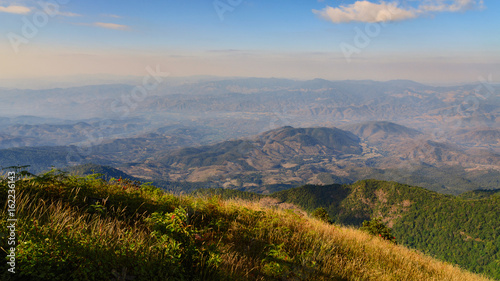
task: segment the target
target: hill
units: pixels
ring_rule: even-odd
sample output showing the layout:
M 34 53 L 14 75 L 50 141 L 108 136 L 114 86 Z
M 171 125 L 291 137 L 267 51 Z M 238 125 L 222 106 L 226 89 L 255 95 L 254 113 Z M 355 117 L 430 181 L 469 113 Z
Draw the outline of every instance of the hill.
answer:
M 118 179 L 122 178 L 123 179 L 128 179 L 132 181 L 140 180 L 127 174 L 119 170 L 109 166 L 105 166 L 89 163 L 70 167 L 69 166 L 66 170 L 68 173 L 79 176 L 84 176 L 96 174 L 101 174 L 103 179 L 108 180 L 112 178 Z
M 256 203 L 184 196 L 180 197 L 165 193 L 149 185 L 138 186 L 128 182 L 108 182 L 92 177 L 69 177 L 52 172 L 33 178 L 23 178 L 16 181 L 16 231 L 19 235 L 15 247 L 15 265 L 2 263 L 2 280 L 218 280 L 452 280 L 489 280 L 414 251 L 355 229 L 327 224 L 296 212 L 264 207 Z M 6 198 L 9 189 L 8 178 L 0 181 L 0 193 Z M 7 229 L 8 209 L 3 207 L 1 214 L 1 229 Z M 7 244 L 7 233 L 1 233 L 1 249 L 12 249 Z M 14 274 L 6 270 L 14 268 Z
M 440 259 L 454 263 L 475 272 L 483 273 L 500 280 L 500 269 L 499 265 L 500 257 L 500 222 L 497 218 L 500 213 L 500 201 L 499 190 L 484 190 L 468 192 L 456 197 L 437 193 L 421 188 L 390 182 L 371 180 L 363 180 L 350 185 L 329 185 L 325 186 L 309 185 L 273 193 L 267 197 L 276 199 L 277 204 L 292 204 L 310 212 L 320 207 L 325 208 L 334 222 L 342 225 L 360 226 L 363 221 L 379 217 L 392 229 L 399 243 L 419 250 Z M 250 199 L 252 195 L 246 194 L 242 195 L 220 189 L 211 192 L 219 193 L 223 198 L 243 196 Z
M 351 124 L 342 126 L 341 128 L 352 133 L 361 138 L 366 139 L 369 143 L 379 144 L 383 142 L 386 143 L 394 143 L 405 139 L 418 137 L 423 135 L 423 133 L 417 130 L 400 125 L 395 123 L 384 121 L 372 121 L 355 124 Z
M 339 170 L 335 165 L 323 165 L 325 161 L 331 162 L 332 157 L 351 157 L 360 156 L 363 150 L 359 142 L 359 138 L 351 133 L 335 128 L 300 128 L 285 127 L 265 132 L 253 138 L 228 141 L 204 146 L 185 148 L 161 154 L 144 164 L 133 165 L 129 168 L 122 168 L 129 174 L 139 174 L 153 178 L 164 178 L 171 181 L 204 182 L 215 182 L 225 186 L 241 185 L 247 188 L 262 192 L 268 191 L 273 186 L 281 186 L 285 188 L 302 183 L 308 179 L 315 171 L 329 169 Z
M 355 133 L 337 128 L 318 127 L 310 128 L 295 128 L 287 126 L 264 132 L 252 138 L 245 138 L 208 145 L 191 147 L 159 153 L 143 163 L 135 163 L 121 169 L 134 176 L 153 179 L 158 178 L 173 182 L 215 183 L 223 187 L 267 194 L 276 191 L 305 184 L 351 183 L 366 178 L 395 181 L 413 185 L 423 186 L 431 190 L 456 195 L 470 190 L 498 188 L 500 155 L 490 152 L 470 153 L 465 148 L 445 142 L 437 142 L 422 137 L 422 133 L 410 128 L 387 122 L 370 122 L 347 127 Z

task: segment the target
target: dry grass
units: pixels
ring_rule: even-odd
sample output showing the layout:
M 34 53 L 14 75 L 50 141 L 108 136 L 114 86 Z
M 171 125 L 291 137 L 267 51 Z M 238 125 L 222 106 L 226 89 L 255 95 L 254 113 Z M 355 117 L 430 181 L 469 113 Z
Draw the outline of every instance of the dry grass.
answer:
M 284 243 L 285 255 L 290 259 L 288 276 L 282 276 L 286 280 L 413 280 L 417 281 L 428 280 L 457 280 L 491 280 L 463 270 L 456 266 L 434 259 L 419 252 L 402 246 L 393 244 L 353 228 L 343 227 L 332 225 L 287 210 L 265 207 L 258 203 L 233 200 L 225 202 L 224 207 L 228 213 L 237 209 L 246 208 L 255 212 L 260 211 L 266 212 L 264 216 L 260 221 L 271 221 L 268 227 L 263 227 L 256 231 L 254 239 L 259 240 L 266 244 L 279 244 Z M 242 252 L 238 252 L 238 247 L 226 247 L 226 251 L 223 257 L 226 270 L 235 273 L 243 271 L 246 276 L 252 276 L 252 272 L 257 277 L 265 265 L 262 261 Z M 236 233 L 245 227 L 240 223 L 235 223 L 230 231 Z M 245 226 L 259 225 L 259 221 L 249 219 Z M 265 275 L 255 279 L 267 280 Z M 248 245 L 248 254 L 253 251 Z

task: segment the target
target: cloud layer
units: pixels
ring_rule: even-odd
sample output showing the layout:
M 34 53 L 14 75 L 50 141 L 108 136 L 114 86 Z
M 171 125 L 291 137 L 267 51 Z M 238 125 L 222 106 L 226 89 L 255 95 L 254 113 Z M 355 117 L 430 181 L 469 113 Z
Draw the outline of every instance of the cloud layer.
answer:
M 398 7 L 399 2 L 387 2 L 381 1 L 378 4 L 362 0 L 364 1 L 357 1 L 353 4 L 336 8 L 328 6 L 322 10 L 313 10 L 313 12 L 325 19 L 335 23 L 358 22 L 376 22 L 399 21 L 416 18 L 422 15 L 434 12 L 455 12 L 464 11 L 476 8 L 480 8 L 484 5 L 482 0 L 420 0 L 420 5 L 415 8 L 411 7 L 405 8 Z

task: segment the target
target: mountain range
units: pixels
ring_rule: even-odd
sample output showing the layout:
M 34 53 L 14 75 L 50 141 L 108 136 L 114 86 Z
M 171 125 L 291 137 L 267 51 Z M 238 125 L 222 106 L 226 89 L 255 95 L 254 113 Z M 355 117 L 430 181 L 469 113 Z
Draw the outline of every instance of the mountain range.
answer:
M 335 128 L 302 128 L 284 127 L 266 132 L 252 138 L 227 141 L 212 145 L 184 148 L 157 154 L 143 163 L 129 164 L 119 168 L 132 175 L 147 178 L 161 178 L 171 181 L 202 182 L 219 183 L 222 187 L 267 193 L 282 188 L 304 184 L 350 183 L 363 178 L 377 178 L 385 180 L 395 180 L 409 184 L 417 184 L 439 192 L 456 194 L 473 189 L 498 187 L 500 155 L 485 151 L 481 154 L 469 152 L 455 145 L 427 140 L 416 130 L 388 122 L 370 122 L 349 127 L 352 132 Z
M 366 178 L 398 181 L 445 193 L 458 194 L 468 190 L 498 187 L 500 143 L 500 102 L 498 85 L 475 84 L 445 87 L 436 87 L 405 80 L 381 82 L 367 80 L 359 81 L 332 81 L 316 79 L 306 81 L 271 78 L 168 79 L 142 97 L 131 95 L 134 85 L 114 84 L 40 90 L 0 89 L 3 101 L 0 107 L 4 116 L 0 117 L 0 166 L 31 165 L 32 172 L 38 173 L 54 167 L 59 168 L 90 163 L 111 166 L 138 178 L 171 183 L 215 185 L 267 193 L 303 184 L 349 183 Z

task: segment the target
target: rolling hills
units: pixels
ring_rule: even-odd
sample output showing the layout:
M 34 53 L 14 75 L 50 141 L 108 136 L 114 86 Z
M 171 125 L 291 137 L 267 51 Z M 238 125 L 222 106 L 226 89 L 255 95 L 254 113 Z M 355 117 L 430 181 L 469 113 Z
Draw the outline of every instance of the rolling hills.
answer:
M 114 167 L 131 176 L 156 183 L 165 188 L 175 182 L 177 186 L 202 185 L 214 186 L 266 193 L 306 184 L 350 183 L 367 178 L 393 181 L 420 186 L 436 191 L 456 195 L 470 190 L 499 188 L 500 184 L 500 155 L 492 151 L 483 149 L 472 149 L 451 143 L 434 141 L 415 129 L 385 121 L 349 125 L 341 129 L 333 127 L 294 128 L 287 126 L 263 132 L 259 135 L 225 141 L 219 141 L 218 132 L 208 128 L 196 127 L 170 126 L 158 128 L 155 133 L 147 133 L 132 137 L 103 141 L 92 146 L 19 147 L 0 150 L 0 166 L 29 165 L 32 173 L 39 173 L 53 166 L 57 168 L 89 163 Z
M 341 129 L 320 127 L 312 128 L 295 128 L 288 126 L 268 131 L 251 138 L 227 141 L 209 145 L 180 149 L 158 154 L 144 162 L 121 167 L 128 174 L 146 178 L 162 178 L 169 181 L 204 182 L 217 183 L 223 187 L 267 193 L 295 185 L 307 184 L 348 183 L 367 178 L 398 181 L 403 183 L 422 186 L 443 193 L 459 194 L 473 189 L 498 188 L 500 172 L 500 155 L 486 151 L 472 153 L 466 149 L 449 143 L 441 143 L 426 139 L 416 130 L 388 122 L 371 122 L 350 127 L 357 135 Z

